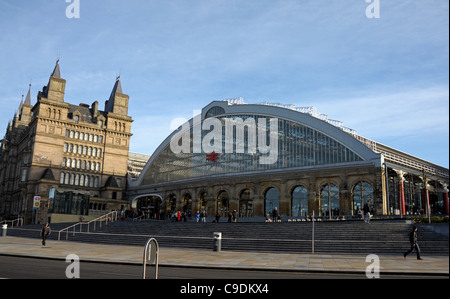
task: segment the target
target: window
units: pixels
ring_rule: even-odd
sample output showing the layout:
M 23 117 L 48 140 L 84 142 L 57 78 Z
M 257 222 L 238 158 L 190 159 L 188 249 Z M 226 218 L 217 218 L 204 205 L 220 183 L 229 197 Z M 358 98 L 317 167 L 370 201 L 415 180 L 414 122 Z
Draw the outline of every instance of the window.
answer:
M 75 124 L 78 124 L 79 122 L 79 117 L 80 116 L 76 115 L 75 114 L 74 119 Z
M 75 132 L 75 139 L 79 139 L 80 134 L 77 130 L 77 132 Z
M 103 143 L 103 136 L 99 136 L 99 142 L 102 143 Z
M 92 143 L 93 139 L 93 134 L 89 134 L 89 141 L 91 141 Z
M 98 135 L 95 135 L 94 138 L 94 142 L 98 142 Z
M 83 155 L 87 155 L 87 146 L 84 146 L 83 149 Z
M 84 138 L 84 133 L 82 132 L 81 131 L 79 139 L 83 140 Z
M 321 193 L 321 208 L 322 216 L 326 216 L 331 218 L 333 216 L 338 216 L 339 214 L 339 189 L 336 185 L 332 184 L 327 184 L 322 188 Z
M 101 120 L 98 121 L 99 128 L 102 128 L 103 126 L 103 121 Z
M 97 162 L 97 169 L 95 170 L 100 171 L 100 164 L 101 163 Z M 120 186 L 119 185 L 119 187 L 120 187 Z
M 66 129 L 65 137 L 69 137 L 70 135 L 70 130 Z
M 64 150 L 62 151 L 67 152 L 68 150 L 68 143 L 64 143 Z
M 70 138 L 74 138 L 74 132 L 72 129 L 70 132 Z
M 308 192 L 306 188 L 302 186 L 298 186 L 293 190 L 292 195 L 291 207 L 292 209 L 292 216 L 295 217 L 303 217 L 307 215 L 308 213 Z
M 92 147 L 89 147 L 88 152 L 88 156 L 91 156 L 92 154 Z
M 373 188 L 371 184 L 367 182 L 360 182 L 355 185 L 355 186 L 353 190 L 353 215 L 358 215 L 358 210 L 363 210 L 363 207 L 365 203 L 369 200 L 373 201 Z
M 273 187 L 267 190 L 265 197 L 265 212 L 266 216 L 268 214 L 271 216 L 269 217 L 273 217 L 273 211 L 276 207 L 278 211 L 278 216 L 280 212 L 278 209 L 279 205 L 279 191 L 275 188 Z
M 64 157 L 62 161 L 62 162 L 61 166 L 64 167 L 66 166 L 67 159 Z
M 22 182 L 26 181 L 27 171 L 27 169 L 23 169 L 22 171 L 22 175 L 21 180 Z
M 73 144 L 69 144 L 69 152 L 72 153 L 73 151 Z
M 97 157 L 101 157 L 102 149 L 99 148 L 97 153 Z
M 64 182 L 64 172 L 61 172 L 60 175 L 60 184 L 63 184 Z

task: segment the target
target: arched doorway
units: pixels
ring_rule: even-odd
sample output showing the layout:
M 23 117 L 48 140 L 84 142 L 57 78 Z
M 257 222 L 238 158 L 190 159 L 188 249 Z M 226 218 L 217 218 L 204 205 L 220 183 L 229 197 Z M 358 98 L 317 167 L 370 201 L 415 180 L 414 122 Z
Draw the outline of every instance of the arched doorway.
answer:
M 407 174 L 403 176 L 405 179 L 404 184 L 405 202 L 405 206 L 406 214 L 411 215 L 423 214 L 427 212 L 426 211 L 422 202 L 422 190 L 423 186 L 422 179 L 415 175 L 411 174 Z
M 272 211 L 276 208 L 277 208 L 279 214 L 279 192 L 277 188 L 273 187 L 271 187 L 266 191 L 264 205 L 265 203 L 265 217 L 268 213 L 271 218 L 273 217 Z
M 166 208 L 169 215 L 171 215 L 176 212 L 176 204 L 177 198 L 175 194 L 170 194 L 167 199 L 167 203 Z
M 217 213 L 219 213 L 221 217 L 228 217 L 229 207 L 229 196 L 227 192 L 223 190 L 219 192 L 217 196 Z
M 141 216 L 146 219 L 160 219 L 160 216 L 162 204 L 162 200 L 160 196 L 158 195 L 146 195 L 148 196 L 143 196 L 136 199 L 136 208 L 137 216 Z
M 326 184 L 321 190 L 321 201 L 320 203 L 321 207 L 320 212 L 321 210 L 321 215 L 327 217 L 331 218 L 333 216 L 338 216 L 339 214 L 339 189 L 336 185 L 332 184 Z
M 199 210 L 200 212 L 205 211 L 206 213 L 207 209 L 207 199 L 208 201 L 207 193 L 205 192 L 201 192 L 200 194 L 198 204 L 199 202 Z
M 308 190 L 303 186 L 298 186 L 293 190 L 291 198 L 291 215 L 294 217 L 303 217 L 307 216 L 308 212 Z
M 187 218 L 188 217 L 190 218 L 192 215 L 192 198 L 191 194 L 187 193 L 185 194 L 184 195 L 182 201 L 182 210 L 185 214 Z
M 354 186 L 352 194 L 353 198 L 352 203 L 353 204 L 352 211 L 353 215 L 358 215 L 358 210 L 362 211 L 364 206 L 368 201 L 369 199 L 373 204 L 373 193 L 374 191 L 372 186 L 369 182 L 361 181 Z
M 253 217 L 253 200 L 250 189 L 245 189 L 240 192 L 239 201 L 239 217 Z

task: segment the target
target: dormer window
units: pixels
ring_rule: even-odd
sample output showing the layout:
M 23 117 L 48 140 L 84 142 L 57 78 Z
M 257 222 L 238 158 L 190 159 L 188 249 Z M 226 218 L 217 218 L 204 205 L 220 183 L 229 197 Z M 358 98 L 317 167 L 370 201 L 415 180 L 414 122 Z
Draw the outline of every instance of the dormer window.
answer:
M 74 119 L 75 124 L 78 124 L 79 122 L 79 117 L 80 116 L 76 115 L 75 114 Z
M 103 126 L 103 120 L 99 120 L 98 123 L 99 128 L 102 128 Z

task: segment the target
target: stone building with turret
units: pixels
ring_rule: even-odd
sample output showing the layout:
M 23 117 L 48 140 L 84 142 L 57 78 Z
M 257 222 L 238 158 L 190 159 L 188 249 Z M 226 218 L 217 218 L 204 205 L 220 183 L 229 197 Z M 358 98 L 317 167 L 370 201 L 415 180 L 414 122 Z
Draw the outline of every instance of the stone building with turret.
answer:
M 65 101 L 66 80 L 61 77 L 59 62 L 58 60 L 47 84 L 38 92 L 36 104 L 31 104 L 31 85 L 24 102 L 23 99 L 14 117 L 9 123 L 1 143 L 0 156 L 0 220 L 23 217 L 26 223 L 63 222 L 86 220 L 103 214 L 111 210 L 120 210 L 128 207 L 128 202 L 122 199 L 126 186 L 127 167 L 132 119 L 128 114 L 129 96 L 123 93 L 120 78 L 117 78 L 109 97 L 105 102 L 104 110 L 99 110 L 99 102 L 95 101 L 90 105 L 82 103 L 76 105 Z

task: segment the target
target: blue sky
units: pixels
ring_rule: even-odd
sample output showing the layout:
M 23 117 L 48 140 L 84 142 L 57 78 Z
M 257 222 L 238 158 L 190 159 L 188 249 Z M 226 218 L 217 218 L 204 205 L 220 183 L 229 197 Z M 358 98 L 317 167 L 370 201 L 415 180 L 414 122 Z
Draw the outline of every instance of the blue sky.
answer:
M 0 0 L 0 130 L 5 130 L 30 82 L 32 86 L 32 105 L 36 102 L 36 94 L 46 83 L 59 56 L 62 77 L 67 80 L 65 99 L 73 104 L 99 102 L 101 108 L 111 92 L 116 76 L 120 74 L 124 93 L 130 95 L 129 114 L 134 118 L 130 151 L 151 154 L 170 132 L 170 123 L 175 117 L 191 118 L 194 109 L 200 109 L 214 100 L 243 97 L 246 103 L 256 103 L 265 101 L 316 107 L 318 111 L 343 122 L 345 126 L 355 129 L 360 135 L 448 168 L 449 162 L 449 2 L 444 0 L 380 0 L 380 18 L 366 18 L 366 0 L 337 0 L 333 1 L 311 0 L 129 0 L 80 0 L 80 18 L 66 18 L 66 0 Z

